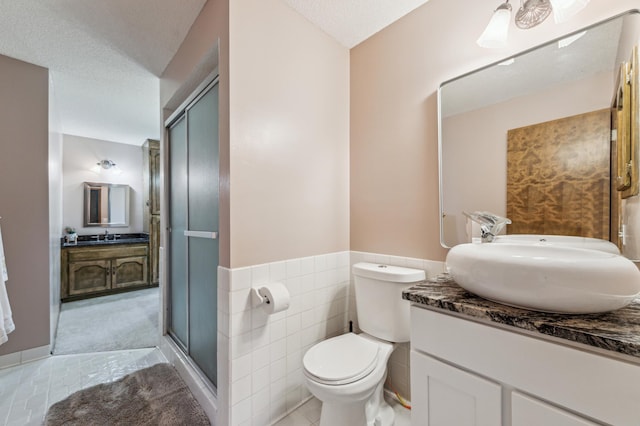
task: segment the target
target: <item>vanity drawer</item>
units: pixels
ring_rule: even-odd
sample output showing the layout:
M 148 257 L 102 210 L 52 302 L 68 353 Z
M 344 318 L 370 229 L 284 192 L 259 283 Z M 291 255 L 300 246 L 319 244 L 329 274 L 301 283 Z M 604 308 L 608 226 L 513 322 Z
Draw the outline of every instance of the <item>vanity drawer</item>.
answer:
M 139 256 L 147 256 L 148 252 L 148 245 L 116 245 L 105 247 L 86 248 L 88 247 L 76 248 L 72 248 L 68 249 L 68 259 L 70 262 L 90 260 L 98 260 Z

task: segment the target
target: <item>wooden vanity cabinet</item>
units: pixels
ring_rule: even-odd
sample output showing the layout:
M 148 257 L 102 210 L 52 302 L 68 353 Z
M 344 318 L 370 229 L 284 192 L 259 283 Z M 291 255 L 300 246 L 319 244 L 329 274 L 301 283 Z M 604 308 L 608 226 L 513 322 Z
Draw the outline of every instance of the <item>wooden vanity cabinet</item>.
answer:
M 61 297 L 63 301 L 79 299 L 85 297 L 116 292 L 125 289 L 149 286 L 148 259 L 149 248 L 147 244 L 115 244 L 117 245 L 99 246 L 71 247 L 63 248 L 61 252 L 61 268 L 62 272 Z

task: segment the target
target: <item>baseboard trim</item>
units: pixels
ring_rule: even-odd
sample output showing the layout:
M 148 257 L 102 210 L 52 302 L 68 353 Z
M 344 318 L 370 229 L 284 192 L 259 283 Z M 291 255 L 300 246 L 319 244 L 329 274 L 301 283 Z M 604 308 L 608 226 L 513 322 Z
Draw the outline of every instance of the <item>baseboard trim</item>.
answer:
M 5 355 L 0 356 L 0 369 L 8 368 L 41 359 L 51 356 L 51 345 L 45 345 L 38 347 L 29 349 Z

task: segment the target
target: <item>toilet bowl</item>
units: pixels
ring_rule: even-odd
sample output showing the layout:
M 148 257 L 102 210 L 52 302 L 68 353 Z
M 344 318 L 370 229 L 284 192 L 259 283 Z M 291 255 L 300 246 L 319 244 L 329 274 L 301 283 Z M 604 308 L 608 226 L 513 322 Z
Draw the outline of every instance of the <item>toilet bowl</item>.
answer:
M 424 271 L 407 268 L 367 263 L 356 263 L 353 268 L 356 308 L 361 334 L 349 333 L 334 337 L 316 344 L 307 351 L 303 359 L 303 368 L 306 384 L 310 392 L 322 402 L 320 426 L 391 426 L 394 422 L 394 411 L 384 400 L 383 394 L 388 362 L 397 342 L 406 342 L 409 338 L 409 302 L 402 299 L 402 290 L 425 279 Z
M 311 348 L 305 355 L 303 361 L 303 368 L 306 384 L 310 392 L 323 402 L 322 408 L 320 426 L 357 425 L 365 425 L 388 426 L 394 423 L 394 410 L 384 401 L 383 390 L 387 372 L 387 362 L 395 347 L 394 344 L 377 339 L 364 333 L 360 334 L 349 333 L 323 341 Z

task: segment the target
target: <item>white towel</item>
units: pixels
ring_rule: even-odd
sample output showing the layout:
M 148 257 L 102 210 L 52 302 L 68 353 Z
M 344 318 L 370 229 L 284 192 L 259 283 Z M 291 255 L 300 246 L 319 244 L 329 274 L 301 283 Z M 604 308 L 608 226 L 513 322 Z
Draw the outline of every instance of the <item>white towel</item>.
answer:
M 12 317 L 12 313 L 7 293 L 5 284 L 8 279 L 8 275 L 4 253 L 1 229 L 0 230 L 0 308 L 0 344 L 5 343 L 8 339 L 8 334 L 15 330 L 15 326 Z

